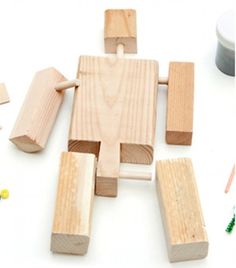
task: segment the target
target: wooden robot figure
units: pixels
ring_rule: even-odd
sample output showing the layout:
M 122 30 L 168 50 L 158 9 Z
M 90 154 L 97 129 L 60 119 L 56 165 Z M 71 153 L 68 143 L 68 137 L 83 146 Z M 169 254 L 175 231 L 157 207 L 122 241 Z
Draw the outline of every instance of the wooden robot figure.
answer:
M 20 149 L 26 152 L 36 152 L 44 149 L 48 139 L 67 88 L 74 88 L 74 99 L 68 141 L 68 152 L 62 152 L 57 196 L 51 242 L 51 248 L 52 252 L 83 255 L 87 252 L 90 235 L 94 194 L 109 197 L 116 197 L 118 193 L 118 178 L 151 180 L 151 174 L 143 172 L 120 171 L 120 163 L 144 164 L 150 165 L 153 161 L 156 120 L 158 84 L 165 84 L 168 88 L 166 131 L 166 140 L 167 144 L 191 145 L 192 140 L 193 120 L 194 64 L 187 62 L 170 62 L 168 78 L 159 78 L 158 67 L 158 62 L 154 60 L 132 59 L 127 58 L 124 53 L 137 53 L 136 24 L 136 10 L 105 10 L 104 40 L 106 53 L 116 54 L 105 57 L 89 56 L 80 56 L 76 80 L 67 80 L 60 72 L 53 68 L 49 68 L 36 73 L 10 137 L 11 141 Z M 198 196 L 191 159 L 157 160 L 156 171 L 158 195 L 167 236 L 167 244 L 170 262 L 202 258 L 207 255 L 208 243 Z M 185 217 L 190 210 L 194 217 Z M 176 187 L 183 189 L 177 194 Z M 180 230 L 182 226 L 187 226 L 186 230 Z M 180 204 L 186 201 L 186 207 Z

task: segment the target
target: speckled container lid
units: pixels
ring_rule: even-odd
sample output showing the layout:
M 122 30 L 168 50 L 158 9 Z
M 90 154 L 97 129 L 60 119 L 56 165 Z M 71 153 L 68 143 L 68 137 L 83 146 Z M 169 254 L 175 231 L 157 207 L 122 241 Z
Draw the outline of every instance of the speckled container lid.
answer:
M 235 76 L 235 20 L 235 12 L 233 11 L 228 11 L 228 12 L 224 14 L 218 19 L 216 29 L 216 33 L 218 40 L 218 44 L 216 54 L 216 64 L 219 70 L 228 75 Z

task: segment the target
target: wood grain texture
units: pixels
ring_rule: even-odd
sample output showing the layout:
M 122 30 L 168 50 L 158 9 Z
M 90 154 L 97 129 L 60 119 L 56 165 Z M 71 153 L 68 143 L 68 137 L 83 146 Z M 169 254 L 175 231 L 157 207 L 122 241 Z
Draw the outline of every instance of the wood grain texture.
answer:
M 0 83 L 0 104 L 8 103 L 10 101 L 8 93 L 6 87 L 4 83 Z
M 119 44 L 124 44 L 124 53 L 137 53 L 137 48 L 136 25 L 136 11 L 131 9 L 111 9 L 105 11 L 105 24 L 104 31 L 105 53 L 116 53 L 118 43 Z
M 87 152 L 96 154 L 98 157 L 98 178 L 96 181 L 96 193 L 100 195 L 111 196 L 117 196 L 117 181 L 120 162 L 143 164 L 151 164 L 153 159 L 153 150 L 155 134 L 158 67 L 157 62 L 149 60 L 117 59 L 100 57 L 86 56 L 81 56 L 77 76 L 80 81 L 80 86 L 78 90 L 75 90 L 74 101 L 69 137 L 69 151 Z M 112 182 L 110 187 L 107 181 Z M 101 185 L 106 183 L 106 188 Z
M 193 113 L 194 91 L 194 63 L 176 62 L 171 62 L 169 68 L 168 92 L 167 111 L 166 141 L 168 144 L 185 145 L 191 145 L 192 141 L 193 121 Z
M 61 157 L 60 172 L 58 184 L 56 206 L 51 241 L 51 251 L 58 253 L 62 253 L 84 255 L 87 251 L 89 243 L 91 227 L 91 222 L 93 205 L 94 189 L 95 180 L 96 160 L 95 156 L 92 154 L 88 154 L 67 152 L 63 152 Z
M 46 144 L 55 121 L 64 96 L 63 92 L 58 92 L 54 89 L 56 84 L 60 82 L 65 80 L 65 77 L 61 74 L 54 68 L 49 68 L 43 70 L 36 73 L 34 78 L 32 82 L 22 107 L 10 136 L 10 140 L 21 150 L 27 152 L 36 152 L 42 150 Z
M 157 190 L 166 237 L 169 259 L 172 262 L 184 261 L 188 260 L 199 259 L 206 257 L 208 253 L 208 241 L 203 217 L 193 168 L 191 159 L 186 158 L 182 158 L 178 159 L 157 161 L 156 168 Z

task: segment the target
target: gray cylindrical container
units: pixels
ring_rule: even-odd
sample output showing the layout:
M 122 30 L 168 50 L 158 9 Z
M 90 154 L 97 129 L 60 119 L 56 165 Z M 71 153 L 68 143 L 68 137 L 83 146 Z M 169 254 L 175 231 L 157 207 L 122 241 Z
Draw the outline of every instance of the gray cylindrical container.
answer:
M 235 76 L 235 26 L 234 17 L 235 15 L 233 11 L 229 11 L 220 17 L 217 23 L 216 29 L 216 33 L 218 40 L 218 42 L 216 54 L 216 64 L 219 70 L 226 74 L 231 76 Z

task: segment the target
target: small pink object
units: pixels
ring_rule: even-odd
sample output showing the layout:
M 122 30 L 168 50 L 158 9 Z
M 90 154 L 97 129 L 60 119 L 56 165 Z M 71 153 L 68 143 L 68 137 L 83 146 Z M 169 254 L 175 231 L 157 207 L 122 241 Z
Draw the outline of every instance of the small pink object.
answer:
M 228 193 L 230 189 L 233 179 L 235 175 L 235 164 L 234 164 L 229 178 L 225 189 L 225 193 Z

